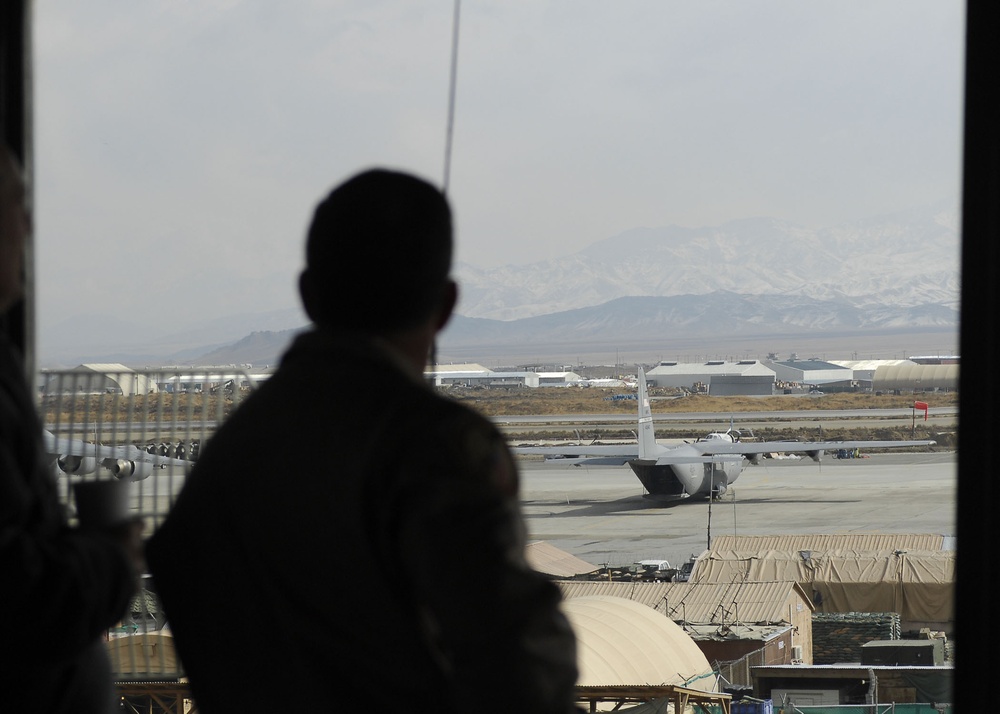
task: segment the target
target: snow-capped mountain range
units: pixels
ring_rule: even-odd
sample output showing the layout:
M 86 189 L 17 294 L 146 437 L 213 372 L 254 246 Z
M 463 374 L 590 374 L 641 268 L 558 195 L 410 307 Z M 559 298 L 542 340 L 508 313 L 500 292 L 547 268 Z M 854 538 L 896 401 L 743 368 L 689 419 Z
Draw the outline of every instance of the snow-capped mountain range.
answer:
M 773 218 L 750 218 L 702 228 L 678 227 L 634 228 L 557 259 L 484 269 L 465 264 L 455 266 L 462 293 L 457 313 L 439 340 L 439 356 L 449 361 L 484 361 L 529 355 L 570 361 L 590 346 L 629 345 L 668 350 L 684 341 L 707 344 L 737 337 L 835 335 L 853 335 L 864 340 L 896 334 L 908 346 L 907 334 L 930 334 L 940 345 L 957 345 L 960 286 L 960 246 L 958 210 L 938 205 L 828 228 L 809 229 Z M 186 335 L 159 335 L 154 346 L 148 341 L 132 344 L 101 342 L 108 350 L 86 353 L 63 346 L 56 359 L 66 366 L 91 361 L 115 361 L 130 364 L 182 364 L 274 363 L 303 322 L 299 311 L 261 315 L 257 327 L 251 314 L 213 322 L 228 325 L 229 333 L 212 328 L 213 341 L 194 328 Z
M 459 264 L 457 272 L 463 290 L 459 311 L 465 316 L 509 320 L 598 305 L 625 296 L 657 296 L 704 295 L 720 291 L 744 295 L 781 295 L 841 302 L 860 308 L 879 306 L 911 307 L 928 304 L 957 307 L 959 292 L 959 240 L 957 210 L 933 207 L 832 228 L 810 230 L 772 218 L 751 218 L 703 228 L 666 227 L 636 228 L 598 242 L 561 259 L 484 270 Z

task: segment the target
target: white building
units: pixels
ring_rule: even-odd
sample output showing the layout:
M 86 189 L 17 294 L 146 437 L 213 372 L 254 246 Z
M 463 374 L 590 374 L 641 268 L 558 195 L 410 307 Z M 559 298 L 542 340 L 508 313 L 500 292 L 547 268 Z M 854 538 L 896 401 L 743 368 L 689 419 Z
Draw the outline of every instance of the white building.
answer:
M 866 382 L 870 383 L 873 379 L 876 371 L 879 367 L 896 365 L 908 361 L 900 359 L 870 359 L 868 360 L 830 360 L 830 363 L 851 370 L 853 375 L 853 379 L 860 382 Z
M 145 372 L 138 372 L 122 364 L 116 363 L 93 363 L 80 365 L 72 370 L 56 371 L 44 374 L 44 391 L 48 394 L 98 394 L 102 393 L 119 394 L 126 396 L 153 393 L 159 390 L 155 379 Z
M 424 373 L 425 377 L 431 380 L 435 386 L 494 387 L 538 387 L 540 383 L 540 374 L 533 372 L 495 372 L 477 364 L 466 364 L 464 365 L 436 365 L 431 369 L 427 369 Z
M 538 386 L 575 386 L 580 384 L 584 380 L 579 374 L 569 371 L 561 372 L 542 372 L 538 373 Z

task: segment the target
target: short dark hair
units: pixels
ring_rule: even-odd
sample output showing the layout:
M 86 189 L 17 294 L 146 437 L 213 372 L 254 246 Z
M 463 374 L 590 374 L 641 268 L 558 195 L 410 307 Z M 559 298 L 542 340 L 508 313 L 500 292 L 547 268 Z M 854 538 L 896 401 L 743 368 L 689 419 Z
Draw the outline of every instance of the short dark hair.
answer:
M 431 184 L 410 174 L 384 169 L 373 169 L 357 174 L 334 189 L 316 208 L 306 241 L 306 268 L 302 279 L 310 284 L 302 293 L 312 320 L 326 327 L 358 330 L 379 333 L 412 327 L 433 314 L 440 307 L 448 284 L 453 248 L 452 212 L 443 193 Z

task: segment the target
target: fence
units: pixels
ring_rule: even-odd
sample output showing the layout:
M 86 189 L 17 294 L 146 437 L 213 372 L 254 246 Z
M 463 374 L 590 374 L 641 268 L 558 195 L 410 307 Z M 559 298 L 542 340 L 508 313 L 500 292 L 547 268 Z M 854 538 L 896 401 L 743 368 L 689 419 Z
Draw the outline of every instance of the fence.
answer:
M 766 652 L 764 648 L 748 653 L 738 660 L 723 662 L 715 662 L 714 668 L 722 680 L 734 686 L 751 688 L 753 684 L 750 669 L 754 666 L 767 665 Z
M 217 428 L 266 375 L 233 368 L 206 370 L 136 370 L 82 368 L 41 372 L 38 398 L 46 449 L 55 472 L 58 491 L 72 523 L 76 520 L 73 485 L 80 482 L 117 479 L 128 483 L 130 510 L 145 521 L 147 535 L 160 525 L 173 504 L 198 453 Z M 133 600 L 122 622 L 108 632 L 107 644 L 117 681 L 171 681 L 183 676 L 166 622 L 149 579 Z

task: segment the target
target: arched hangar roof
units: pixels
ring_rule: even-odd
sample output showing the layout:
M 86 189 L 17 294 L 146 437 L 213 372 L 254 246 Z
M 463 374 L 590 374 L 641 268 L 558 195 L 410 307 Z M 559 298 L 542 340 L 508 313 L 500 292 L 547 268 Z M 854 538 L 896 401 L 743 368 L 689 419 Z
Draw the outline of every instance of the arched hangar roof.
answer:
M 879 366 L 875 371 L 873 377 L 873 388 L 878 389 L 891 390 L 896 389 L 907 390 L 957 389 L 959 376 L 959 364 L 942 365 L 938 364 L 920 364 L 909 361 L 898 364 Z
M 579 676 L 577 685 L 584 686 L 657 685 L 681 685 L 704 691 L 717 691 L 717 683 L 708 660 L 691 637 L 669 618 L 643 604 L 612 596 L 583 596 L 564 601 L 563 608 L 575 631 L 577 640 Z

